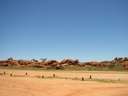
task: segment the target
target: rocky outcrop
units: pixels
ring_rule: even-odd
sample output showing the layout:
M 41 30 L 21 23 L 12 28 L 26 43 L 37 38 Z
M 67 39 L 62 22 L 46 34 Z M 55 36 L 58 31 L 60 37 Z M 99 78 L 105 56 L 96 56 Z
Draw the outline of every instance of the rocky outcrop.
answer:
M 42 59 L 41 61 L 39 60 L 34 59 L 30 60 L 14 60 L 13 58 L 9 58 L 6 60 L 0 60 L 0 66 L 7 67 L 11 67 L 13 66 L 16 67 L 14 66 L 19 67 L 33 67 L 40 68 L 44 68 L 48 69 L 48 68 L 63 69 L 67 67 L 65 66 L 74 66 L 85 67 L 89 67 L 87 66 L 92 67 L 90 66 L 99 68 L 102 67 L 106 67 L 111 68 L 118 65 L 118 66 L 122 66 L 124 69 L 128 70 L 128 57 L 120 58 L 122 57 L 117 58 L 117 57 L 112 60 L 110 61 L 104 61 L 98 62 L 94 61 L 88 62 L 82 62 L 82 63 L 78 61 L 80 60 L 76 59 L 77 60 L 69 59 L 64 59 L 61 61 L 60 62 L 56 60 L 52 60 Z

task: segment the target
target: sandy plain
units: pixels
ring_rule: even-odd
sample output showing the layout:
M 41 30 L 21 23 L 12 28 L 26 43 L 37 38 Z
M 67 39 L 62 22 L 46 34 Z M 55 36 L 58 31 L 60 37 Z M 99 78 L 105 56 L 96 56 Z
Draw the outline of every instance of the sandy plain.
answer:
M 107 71 L 47 71 L 35 70 L 37 71 L 31 70 L 22 70 L 0 69 L 0 96 L 128 96 L 128 72 Z M 89 80 L 89 76 L 91 75 L 92 76 L 92 80 Z M 37 77 L 42 76 L 43 74 L 44 78 L 39 78 Z M 55 78 L 51 77 L 53 76 L 54 73 L 56 76 Z M 84 81 L 81 80 L 81 77 L 84 77 Z M 78 80 L 72 79 L 74 78 L 79 78 Z M 4 74 L 3 76 L 3 72 L 6 72 L 5 76 Z M 10 74 L 13 74 L 13 76 L 10 76 Z M 108 80 L 109 80 L 109 82 L 105 82 Z M 24 74 L 27 72 L 27 75 Z

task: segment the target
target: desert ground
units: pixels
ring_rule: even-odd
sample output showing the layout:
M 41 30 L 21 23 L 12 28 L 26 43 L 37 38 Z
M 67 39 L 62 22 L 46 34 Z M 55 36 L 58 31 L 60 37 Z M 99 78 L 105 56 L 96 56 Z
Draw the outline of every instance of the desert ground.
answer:
M 128 96 L 128 72 L 107 71 L 53 71 L 39 70 L 33 71 L 35 70 L 24 70 L 6 69 L 0 69 L 0 96 Z M 91 74 L 92 78 L 90 80 L 90 76 Z M 55 74 L 55 77 L 53 77 L 53 74 Z M 83 76 L 84 80 L 81 79 Z M 43 78 L 41 77 L 44 76 Z

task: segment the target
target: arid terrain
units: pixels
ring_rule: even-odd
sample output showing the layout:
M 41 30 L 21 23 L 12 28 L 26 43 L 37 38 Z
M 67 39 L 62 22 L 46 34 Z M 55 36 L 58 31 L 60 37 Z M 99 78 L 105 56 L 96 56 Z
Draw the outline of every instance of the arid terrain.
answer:
M 128 72 L 110 71 L 57 71 L 37 70 L 36 71 L 32 70 L 23 70 L 5 69 L 0 69 L 0 96 L 128 96 Z M 91 74 L 91 78 L 90 80 L 90 76 Z M 83 80 L 82 78 L 83 76 Z
M 110 70 L 115 71 L 121 71 L 128 70 L 128 57 L 118 57 L 118 58 L 116 57 L 113 59 L 109 61 L 99 61 L 101 62 L 94 61 L 86 62 L 82 62 L 78 59 L 64 59 L 60 61 L 56 60 L 47 60 L 46 58 L 42 58 L 39 60 L 34 59 L 30 60 L 24 60 L 20 59 L 18 60 L 11 57 L 5 60 L 0 60 L 0 67 L 9 68 L 23 68 L 21 69 L 30 68 L 35 68 L 39 69 L 39 68 L 47 70 L 53 69 L 56 70 L 78 70 L 76 71 L 80 70 L 93 71 L 91 70 L 96 71 L 112 71 Z

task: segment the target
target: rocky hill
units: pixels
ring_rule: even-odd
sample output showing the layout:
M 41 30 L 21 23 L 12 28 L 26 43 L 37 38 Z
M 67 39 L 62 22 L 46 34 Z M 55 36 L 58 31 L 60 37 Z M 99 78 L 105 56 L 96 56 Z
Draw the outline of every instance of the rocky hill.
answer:
M 93 61 L 87 62 L 81 62 L 77 59 L 75 60 L 69 59 L 65 59 L 61 61 L 53 60 L 48 60 L 44 58 L 45 59 L 38 60 L 34 59 L 30 60 L 16 60 L 12 58 L 8 58 L 7 60 L 0 60 L 0 66 L 3 67 L 7 67 L 11 68 L 9 67 L 23 68 L 28 67 L 26 68 L 32 67 L 36 68 L 51 69 L 57 69 L 55 70 L 62 69 L 74 69 L 72 68 L 77 69 L 93 69 L 91 68 L 96 69 L 106 69 L 104 68 L 112 70 L 118 69 L 121 70 L 128 70 L 128 57 L 122 57 L 124 58 L 119 57 L 118 59 L 117 57 L 112 60 L 110 61 L 92 62 Z

